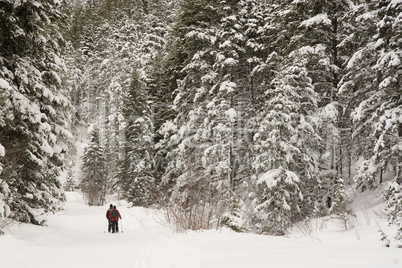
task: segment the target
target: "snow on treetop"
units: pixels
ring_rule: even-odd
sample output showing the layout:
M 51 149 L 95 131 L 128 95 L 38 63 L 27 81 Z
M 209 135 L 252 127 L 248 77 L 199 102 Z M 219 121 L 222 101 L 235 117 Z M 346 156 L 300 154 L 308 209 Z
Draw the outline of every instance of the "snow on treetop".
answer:
M 387 64 L 385 63 L 388 63 L 388 67 L 397 66 L 401 65 L 401 60 L 398 55 L 395 51 L 390 51 L 392 52 L 385 53 L 383 56 L 381 62 L 380 60 L 380 65 L 386 66 Z
M 87 135 L 88 133 L 90 135 L 94 130 L 97 126 L 95 125 L 97 124 L 92 124 L 88 127 L 87 131 Z
M 374 19 L 376 16 L 376 11 L 370 11 L 372 12 L 367 12 L 361 15 L 357 16 L 356 20 L 357 22 L 362 21 L 369 19 Z
M 53 149 L 45 139 L 42 139 L 41 146 L 41 150 L 49 156 L 52 157 L 54 153 Z
M 381 89 L 385 89 L 393 82 L 393 78 L 392 77 L 388 77 L 386 78 L 379 84 L 379 88 Z
M 224 81 L 221 85 L 219 89 L 221 91 L 227 91 L 225 92 L 229 93 L 233 92 L 236 88 L 236 83 L 228 81 Z
M 323 14 L 319 14 L 311 18 L 306 20 L 301 23 L 301 26 L 306 27 L 310 27 L 317 24 L 324 24 L 331 25 L 331 21 L 326 13 L 321 13 Z
M 336 103 L 332 102 L 328 104 L 324 107 L 322 117 L 328 119 L 332 121 L 336 120 L 336 119 L 338 116 L 339 112 L 337 108 Z
M 186 34 L 187 39 L 188 38 L 195 38 L 203 40 L 212 40 L 212 37 L 209 35 L 202 32 L 196 31 L 197 30 L 193 30 Z
M 226 58 L 223 64 L 223 65 L 228 66 L 233 66 L 237 64 L 238 63 L 235 59 L 231 58 Z
M 138 123 L 144 123 L 145 121 L 146 120 L 142 117 L 140 117 L 136 119 L 135 122 Z
M 229 16 L 223 19 L 223 21 L 237 21 L 237 19 L 235 15 L 230 15 L 232 16 Z
M 171 121 L 166 121 L 162 126 L 159 131 L 159 133 L 163 135 L 170 132 L 170 131 L 175 132 L 177 131 L 177 126 Z
M 364 55 L 364 50 L 359 50 L 355 52 L 349 60 L 347 64 L 346 69 L 350 69 L 354 67 L 353 66 L 366 55 Z M 367 47 L 375 45 L 372 43 L 367 45 L 369 46 Z
M 225 115 L 229 117 L 229 119 L 231 122 L 235 122 L 236 116 L 237 118 L 237 113 L 235 109 L 233 108 L 228 109 L 230 110 L 225 111 Z
M 378 48 L 382 46 L 382 44 L 383 46 L 385 42 L 383 38 L 379 38 L 376 42 L 374 46 L 376 47 L 374 48 Z
M 391 0 L 390 5 L 395 5 L 402 4 L 402 0 Z
M 294 4 L 302 3 L 306 3 L 309 1 L 307 0 L 295 0 L 291 3 Z
M 230 40 L 226 40 L 225 42 L 219 45 L 219 48 L 225 48 L 233 46 L 232 45 L 231 41 Z
M 27 1 L 21 0 L 14 0 L 14 8 L 16 8 L 20 6 L 21 5 Z
M 4 88 L 5 89 L 10 87 L 9 83 L 3 79 L 0 78 L 0 88 Z
M 5 155 L 5 151 L 4 147 L 0 144 L 0 157 L 4 157 Z
M 296 173 L 295 173 L 291 171 L 280 168 L 278 169 L 274 169 L 270 170 L 262 175 L 258 180 L 258 184 L 262 184 L 264 183 L 266 184 L 268 188 L 272 188 L 276 186 L 278 182 L 282 179 L 281 174 L 281 173 L 285 172 L 286 176 L 285 182 L 289 184 L 293 184 L 295 182 L 299 182 L 300 180 Z

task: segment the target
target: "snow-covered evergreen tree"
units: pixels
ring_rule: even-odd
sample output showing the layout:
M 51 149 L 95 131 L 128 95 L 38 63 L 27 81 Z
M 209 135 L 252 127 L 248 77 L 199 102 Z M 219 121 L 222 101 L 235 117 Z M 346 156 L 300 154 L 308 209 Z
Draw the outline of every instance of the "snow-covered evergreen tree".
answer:
M 70 138 L 70 134 L 66 129 L 68 122 L 66 112 L 70 106 L 64 90 L 62 78 L 66 68 L 61 58 L 61 52 L 64 45 L 64 41 L 60 31 L 64 18 L 57 8 L 57 1 L 29 0 L 27 1 L 2 1 L 0 7 L 1 16 L 0 45 L 0 67 L 1 107 L 7 111 L 1 113 L 0 126 L 0 143 L 3 147 L 1 162 L 3 168 L 0 181 L 1 217 L 8 217 L 21 221 L 42 224 L 43 222 L 36 217 L 40 214 L 55 211 L 64 197 L 58 177 L 64 162 L 64 154 L 67 149 L 66 139 Z
M 401 138 L 402 134 L 401 127 L 401 104 L 400 93 L 402 73 L 400 69 L 402 56 L 400 36 L 402 32 L 400 21 L 401 5 L 390 1 L 379 1 L 374 12 L 378 18 L 378 31 L 373 35 L 368 44 L 356 52 L 349 62 L 349 68 L 355 72 L 359 70 L 370 70 L 371 74 L 364 78 L 368 79 L 366 84 L 356 84 L 354 89 L 352 82 L 345 83 L 343 90 L 352 89 L 361 91 L 365 94 L 360 94 L 361 101 L 356 106 L 352 115 L 355 125 L 354 136 L 358 139 L 365 139 L 365 135 L 370 138 L 368 142 L 373 150 L 368 151 L 363 155 L 365 159 L 362 163 L 359 172 L 355 178 L 359 188 L 371 188 L 382 181 L 383 174 L 392 169 L 396 182 L 401 176 Z M 359 60 L 365 55 L 370 55 L 370 61 Z
M 106 168 L 107 164 L 106 159 L 104 148 L 101 143 L 99 131 L 98 126 L 94 125 L 88 129 L 89 142 L 85 149 L 84 154 L 82 157 L 82 176 L 80 185 L 89 205 L 99 206 L 104 204 L 107 191 L 108 180 L 111 180 L 107 176 Z
M 274 226 L 280 223 L 270 221 L 281 220 L 280 227 L 285 228 L 296 219 L 301 219 L 303 214 L 308 215 L 312 213 L 316 197 L 310 195 L 313 189 L 319 186 L 319 182 L 316 178 L 318 174 L 318 156 L 321 139 L 318 133 L 314 115 L 317 107 L 317 95 L 312 84 L 312 79 L 308 77 L 308 72 L 305 66 L 306 60 L 309 56 L 309 51 L 304 48 L 290 54 L 288 59 L 280 63 L 283 65 L 272 82 L 272 87 L 267 88 L 266 94 L 267 100 L 261 115 L 262 121 L 261 126 L 255 137 L 257 155 L 254 164 L 258 180 L 261 175 L 268 173 L 277 174 L 272 177 L 274 186 L 282 181 L 287 182 L 280 187 L 285 187 L 280 193 L 286 195 L 286 183 L 292 182 L 289 187 L 295 188 L 287 191 L 298 191 L 294 194 L 304 200 L 303 204 L 295 197 L 294 202 L 300 203 L 297 210 L 293 210 L 280 216 L 281 211 L 286 213 L 287 209 L 278 211 L 279 215 L 274 218 L 267 219 L 265 214 L 260 215 L 266 224 Z M 276 195 L 280 194 L 275 192 L 267 184 L 261 183 L 264 193 L 256 203 L 263 204 L 258 207 L 261 212 L 264 207 L 267 214 L 270 209 L 266 200 L 270 198 L 269 194 Z M 285 200 L 286 196 L 276 196 L 281 200 Z M 275 232 L 285 231 L 274 227 Z M 283 202 L 285 207 L 287 203 Z M 285 220 L 287 224 L 283 224 Z
M 353 213 L 349 207 L 350 201 L 346 192 L 346 189 L 345 184 L 343 179 L 335 174 L 336 178 L 334 180 L 333 192 L 331 196 L 332 196 L 329 212 L 330 214 L 334 214 L 337 218 L 343 220 L 345 225 L 345 229 L 349 228 L 348 224 L 348 220 L 352 215 L 353 217 Z
M 373 140 L 370 135 L 371 129 L 368 124 L 352 124 L 353 121 L 352 114 L 356 108 L 367 98 L 369 98 L 372 93 L 375 89 L 373 82 L 375 79 L 375 73 L 371 70 L 376 61 L 375 56 L 375 49 L 371 41 L 372 33 L 376 31 L 376 26 L 378 19 L 373 10 L 373 4 L 370 6 L 363 4 L 356 7 L 356 11 L 351 15 L 353 19 L 353 29 L 341 45 L 341 49 L 346 50 L 350 49 L 348 60 L 344 68 L 344 74 L 339 84 L 339 90 L 338 94 L 344 107 L 343 115 L 344 121 L 349 120 L 349 126 L 351 130 L 351 148 L 354 152 L 355 159 L 362 156 L 365 158 L 370 154 L 370 150 L 373 146 Z M 358 182 L 358 188 L 366 189 L 374 187 L 374 180 L 363 182 Z M 369 121 L 365 119 L 363 120 L 368 123 Z M 370 113 L 366 113 L 366 116 Z
M 153 162 L 153 127 L 150 114 L 150 111 L 147 100 L 147 96 L 144 85 L 140 78 L 138 73 L 134 71 L 132 76 L 132 80 L 128 92 L 125 92 L 123 99 L 123 105 L 121 109 L 123 118 L 124 138 L 123 153 L 116 179 L 116 184 L 123 192 L 123 196 L 135 205 L 142 206 L 146 206 L 153 203 L 154 194 Z
M 216 33 L 215 28 L 219 21 L 218 7 L 208 5 L 208 1 L 202 1 L 183 2 L 180 15 L 174 32 L 176 40 L 171 50 L 171 55 L 180 55 L 178 59 L 172 59 L 170 67 L 172 70 L 177 69 L 180 74 L 178 82 L 172 81 L 172 86 L 176 88 L 175 93 L 174 107 L 178 116 L 171 122 L 176 126 L 168 128 L 175 131 L 171 136 L 167 136 L 168 142 L 163 141 L 169 148 L 174 144 L 174 149 L 166 156 L 171 160 L 167 165 L 163 179 L 165 185 L 169 184 L 173 186 L 171 190 L 171 203 L 177 211 L 183 212 L 183 217 L 192 217 L 187 220 L 188 228 L 199 228 L 204 225 L 208 227 L 210 219 L 208 215 L 214 215 L 220 212 L 214 211 L 218 207 L 219 199 L 217 194 L 219 185 L 224 183 L 215 174 L 211 174 L 206 170 L 209 164 L 208 153 L 203 151 L 210 145 L 214 145 L 212 130 L 207 127 L 208 104 L 212 98 L 208 95 L 213 95 L 211 88 L 214 84 L 215 73 L 212 67 L 216 54 L 214 47 L 214 42 Z M 173 176 L 174 182 L 170 181 Z M 226 185 L 223 189 L 228 189 Z
M 67 191 L 73 191 L 77 190 L 78 186 L 77 188 L 76 180 L 75 176 L 74 171 L 70 166 L 67 172 L 66 180 L 64 184 L 64 190 Z
M 401 183 L 396 182 L 392 182 L 394 183 L 391 183 L 388 189 L 385 194 L 385 199 L 387 203 L 388 220 L 390 224 L 395 224 L 397 227 L 397 232 L 395 238 L 398 247 L 402 248 L 402 202 L 401 187 Z
M 258 183 L 262 188 L 262 192 L 255 208 L 256 217 L 258 218 L 256 227 L 259 232 L 275 235 L 283 235 L 286 229 L 290 227 L 292 223 L 302 219 L 302 203 L 304 198 L 301 191 L 301 182 L 299 176 L 293 172 L 281 167 L 277 169 L 271 169 L 259 178 Z

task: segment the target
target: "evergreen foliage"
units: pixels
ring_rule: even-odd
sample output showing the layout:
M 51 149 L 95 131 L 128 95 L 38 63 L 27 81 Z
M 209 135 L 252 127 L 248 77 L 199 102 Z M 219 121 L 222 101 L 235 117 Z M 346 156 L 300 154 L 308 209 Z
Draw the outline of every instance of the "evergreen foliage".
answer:
M 162 179 L 165 185 L 171 184 L 170 206 L 174 207 L 175 213 L 181 217 L 185 228 L 197 229 L 209 226 L 209 216 L 215 208 L 219 211 L 218 204 L 221 200 L 215 193 L 217 184 L 225 184 L 217 178 L 207 175 L 205 168 L 206 161 L 203 155 L 206 146 L 210 130 L 205 126 L 205 119 L 207 115 L 207 97 L 213 83 L 214 75 L 212 67 L 214 57 L 213 44 L 215 32 L 214 25 L 218 19 L 217 9 L 202 0 L 183 3 L 174 33 L 178 41 L 174 45 L 172 53 L 182 55 L 181 61 L 175 68 L 181 67 L 173 104 L 176 112 L 176 117 L 172 122 L 176 133 L 168 137 L 167 146 L 174 148 L 167 157 L 171 160 Z
M 144 87 L 137 72 L 133 71 L 132 79 L 129 90 L 123 98 L 122 115 L 124 119 L 124 150 L 118 173 L 116 179 L 116 184 L 123 192 L 125 197 L 135 205 L 140 206 L 146 206 L 154 203 L 153 196 L 154 181 L 152 172 L 153 162 L 152 158 L 153 154 L 152 142 L 153 142 L 152 124 L 148 105 L 146 92 Z
M 302 208 L 303 194 L 302 196 L 301 188 L 302 182 L 296 173 L 282 168 L 272 169 L 262 175 L 258 181 L 258 184 L 262 186 L 262 192 L 255 210 L 258 219 L 257 223 L 257 227 L 261 232 L 273 235 L 284 235 L 287 228 L 290 227 L 293 222 L 303 219 Z
M 371 149 L 363 151 L 364 160 L 355 179 L 358 187 L 362 189 L 371 189 L 381 183 L 383 175 L 390 169 L 394 169 L 395 180 L 401 177 L 400 171 L 401 155 L 400 149 L 401 125 L 400 121 L 401 107 L 400 88 L 401 72 L 399 67 L 401 63 L 400 39 L 396 37 L 401 35 L 399 26 L 401 6 L 391 1 L 381 1 L 373 6 L 374 10 L 370 10 L 373 22 L 379 25 L 375 34 L 368 37 L 368 42 L 355 53 L 348 63 L 348 67 L 368 82 L 357 84 L 353 81 L 345 81 L 341 89 L 344 94 L 355 91 L 359 93 L 359 102 L 355 104 L 354 109 L 351 115 L 356 127 L 353 134 L 356 140 L 363 139 Z M 362 77 L 362 72 L 368 73 Z M 365 60 L 367 54 L 371 55 Z
M 21 221 L 36 224 L 44 224 L 37 216 L 49 212 L 54 212 L 64 200 L 61 184 L 58 177 L 62 168 L 67 147 L 67 139 L 72 138 L 67 130 L 69 102 L 63 87 L 63 73 L 67 70 L 61 58 L 61 54 L 64 43 L 60 28 L 64 21 L 64 16 L 60 14 L 54 1 L 0 1 L 0 86 L 1 90 L 0 149 L 2 171 L 0 181 L 0 217 L 8 217 Z
M 85 149 L 83 157 L 82 170 L 83 173 L 81 181 L 81 188 L 86 198 L 89 205 L 92 206 L 92 205 L 99 206 L 104 204 L 106 200 L 105 201 L 107 190 L 107 175 L 106 168 L 107 164 L 105 155 L 104 148 L 101 144 L 99 130 L 97 125 L 90 127 L 89 134 L 89 142 Z
M 348 218 L 353 215 L 354 216 L 353 212 L 351 210 L 348 206 L 350 202 L 348 197 L 346 193 L 345 185 L 343 179 L 338 176 L 337 175 L 334 179 L 334 184 L 333 188 L 332 201 L 331 207 L 329 209 L 329 213 L 332 214 L 341 219 L 344 220 L 345 224 L 345 229 L 347 229 L 347 224 Z
M 104 204 L 106 194 L 117 193 L 135 205 L 143 206 L 158 205 L 166 207 L 169 217 L 181 228 L 197 229 L 225 225 L 237 231 L 250 230 L 261 233 L 282 234 L 296 221 L 326 215 L 347 221 L 353 215 L 348 207 L 347 186 L 368 190 L 391 178 L 393 185 L 386 195 L 391 224 L 399 224 L 397 205 L 402 166 L 401 151 L 402 122 L 401 118 L 401 6 L 399 1 L 322 0 L 300 1 L 220 0 L 171 1 L 167 0 L 128 0 L 66 1 L 18 1 L 2 0 L 0 4 L 0 209 L 1 216 L 40 224 L 33 211 L 52 212 L 64 198 L 58 177 L 66 157 L 69 122 L 73 134 L 90 125 L 90 141 L 85 151 L 81 186 L 91 205 Z M 70 167 L 66 184 L 73 184 L 73 175 Z
M 397 182 L 393 182 L 389 187 L 385 194 L 385 199 L 387 203 L 388 219 L 389 223 L 391 224 L 395 224 L 397 227 L 397 232 L 395 238 L 398 247 L 402 249 L 402 201 L 401 188 L 401 184 Z
M 79 188 L 76 184 L 76 178 L 74 172 L 74 171 L 71 166 L 68 169 L 65 183 L 64 184 L 64 190 L 66 191 L 70 191 L 72 192 L 78 189 Z

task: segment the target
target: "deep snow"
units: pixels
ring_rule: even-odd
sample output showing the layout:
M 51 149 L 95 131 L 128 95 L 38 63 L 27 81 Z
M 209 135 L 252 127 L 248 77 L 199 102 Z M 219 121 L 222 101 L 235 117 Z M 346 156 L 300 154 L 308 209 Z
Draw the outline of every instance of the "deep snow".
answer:
M 123 232 L 112 234 L 106 232 L 107 224 L 105 214 L 107 207 L 87 207 L 79 193 L 67 193 L 67 202 L 64 210 L 48 217 L 47 228 L 25 224 L 15 224 L 5 229 L 5 235 L 0 237 L 0 253 L 1 267 L 56 268 L 60 267 L 75 268 L 82 267 L 91 268 L 109 267 L 162 268 L 189 268 L 193 267 L 218 268 L 288 267 L 363 268 L 379 267 L 377 268 L 402 267 L 402 250 L 395 248 L 383 248 L 379 240 L 378 225 L 387 230 L 386 220 L 372 208 L 380 209 L 375 204 L 371 207 L 363 207 L 365 198 L 355 206 L 362 208 L 353 229 L 346 231 L 335 221 L 314 220 L 309 223 L 309 228 L 296 229 L 287 237 L 274 237 L 251 234 L 239 234 L 225 229 L 199 232 L 175 233 L 163 220 L 162 214 L 158 211 L 136 207 L 129 209 L 124 201 L 114 201 L 123 216 Z M 312 230 L 310 234 L 306 234 L 307 229 Z

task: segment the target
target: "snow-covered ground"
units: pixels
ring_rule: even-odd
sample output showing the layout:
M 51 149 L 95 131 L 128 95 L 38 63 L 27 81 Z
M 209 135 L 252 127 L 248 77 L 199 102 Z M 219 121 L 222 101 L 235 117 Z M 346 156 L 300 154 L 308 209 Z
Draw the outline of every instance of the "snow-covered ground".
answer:
M 0 237 L 0 255 L 1 267 L 76 268 L 80 267 L 91 268 L 111 267 L 156 268 L 202 268 L 235 268 L 272 267 L 289 268 L 302 267 L 311 268 L 315 267 L 336 268 L 374 268 L 402 267 L 402 250 L 395 248 L 383 248 L 379 240 L 378 225 L 386 231 L 388 227 L 384 218 L 375 211 L 376 206 L 364 205 L 364 195 L 359 204 L 354 204 L 362 209 L 356 220 L 355 227 L 347 231 L 334 221 L 316 220 L 300 229 L 296 228 L 289 237 L 274 237 L 250 234 L 235 233 L 225 229 L 199 232 L 176 233 L 164 222 L 160 213 L 154 210 L 135 207 L 129 209 L 124 202 L 115 202 L 123 217 L 121 228 L 123 232 L 116 234 L 106 233 L 107 224 L 105 214 L 107 207 L 87 207 L 79 193 L 67 193 L 67 202 L 63 211 L 48 217 L 47 228 L 25 224 L 14 224 L 4 230 L 6 234 Z M 307 235 L 307 230 L 312 231 Z

